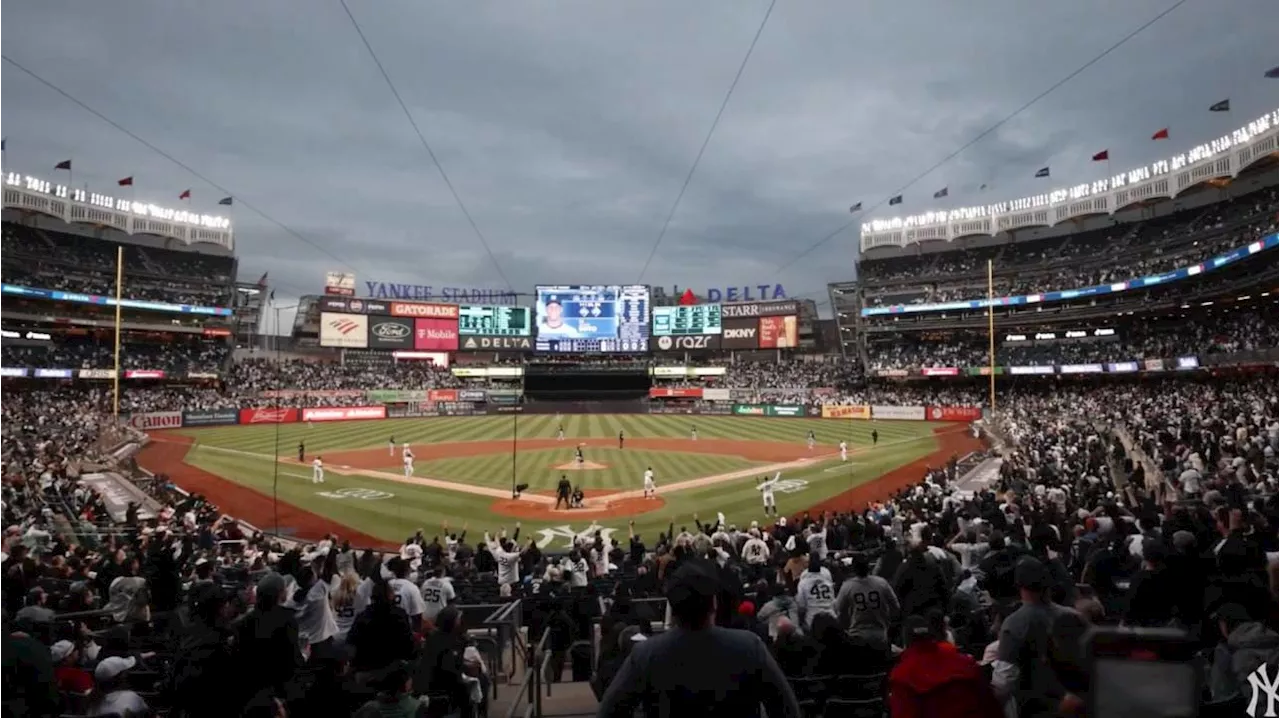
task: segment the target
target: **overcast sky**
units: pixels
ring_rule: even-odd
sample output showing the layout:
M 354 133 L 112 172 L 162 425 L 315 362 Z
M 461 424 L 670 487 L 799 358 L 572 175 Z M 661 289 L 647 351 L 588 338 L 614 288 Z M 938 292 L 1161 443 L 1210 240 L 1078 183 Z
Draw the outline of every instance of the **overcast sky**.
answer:
M 651 266 L 639 274 L 767 7 L 767 0 L 714 1 L 350 0 L 350 7 L 497 258 L 498 270 L 429 159 L 337 0 L 116 0 L 42 0 L 3 5 L 2 52 L 187 164 L 325 250 L 317 250 L 241 205 L 233 213 L 243 280 L 269 270 L 280 301 L 321 289 L 325 270 L 354 271 L 360 288 L 367 279 L 482 288 L 529 290 L 534 283 L 632 282 L 704 288 L 781 283 L 789 294 L 825 298 L 825 282 L 851 278 L 857 225 L 781 273 L 778 268 L 849 219 L 852 202 L 875 206 L 911 179 L 1165 9 L 1175 0 L 849 2 L 845 0 L 779 1 Z M 1262 74 L 1276 64 L 1278 11 L 1275 0 L 1191 0 L 905 192 L 904 213 L 1004 199 L 1101 177 L 1088 156 L 1108 147 L 1116 171 L 1157 159 L 1224 133 L 1277 107 L 1276 83 Z M 181 190 L 192 188 L 195 208 L 213 211 L 222 193 L 4 63 L 1 79 L 7 168 L 54 179 L 53 164 L 74 157 L 77 183 L 112 192 L 119 177 L 134 175 L 137 199 L 174 204 Z M 1207 113 L 1207 106 L 1229 96 L 1231 115 Z M 1044 165 L 1052 166 L 1052 184 L 1031 177 Z M 1152 143 L 1150 134 L 1167 125 L 1172 140 Z M 947 185 L 950 199 L 930 198 Z

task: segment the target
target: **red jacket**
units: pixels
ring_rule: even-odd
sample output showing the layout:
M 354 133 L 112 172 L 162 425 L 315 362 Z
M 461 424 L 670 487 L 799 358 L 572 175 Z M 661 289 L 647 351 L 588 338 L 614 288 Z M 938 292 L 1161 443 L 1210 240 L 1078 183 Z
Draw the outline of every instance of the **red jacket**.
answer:
M 1003 712 L 989 684 L 977 663 L 970 657 L 960 653 L 952 643 L 924 641 L 912 644 L 901 654 L 897 664 L 890 673 L 889 705 L 892 718 L 1002 718 Z

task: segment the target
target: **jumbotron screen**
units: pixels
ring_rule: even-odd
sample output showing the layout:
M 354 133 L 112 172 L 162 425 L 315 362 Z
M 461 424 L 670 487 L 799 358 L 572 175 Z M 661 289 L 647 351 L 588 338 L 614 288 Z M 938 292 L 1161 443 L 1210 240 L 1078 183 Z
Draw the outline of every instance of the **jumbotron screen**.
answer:
M 643 285 L 571 285 L 543 286 L 536 286 L 536 351 L 552 353 L 640 353 L 648 351 L 650 312 L 650 289 Z

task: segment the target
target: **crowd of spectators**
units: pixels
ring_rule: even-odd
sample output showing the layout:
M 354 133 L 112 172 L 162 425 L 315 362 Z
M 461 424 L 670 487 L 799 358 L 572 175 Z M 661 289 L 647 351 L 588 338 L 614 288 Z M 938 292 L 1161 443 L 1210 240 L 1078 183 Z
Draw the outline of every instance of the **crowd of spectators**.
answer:
M 1277 325 L 1276 303 L 1256 304 L 1230 311 L 1226 310 L 1122 325 L 1112 337 L 1071 340 L 1062 338 L 1066 330 L 1050 328 L 1059 336 L 1055 340 L 1035 341 L 1036 330 L 999 330 L 996 347 L 997 366 L 1027 366 L 1141 361 L 1146 358 L 1167 359 L 1274 349 L 1280 341 Z M 986 366 L 989 362 L 989 342 L 983 331 L 953 336 L 935 340 L 911 334 L 867 335 L 868 367 L 871 371 L 933 367 L 957 367 Z M 1007 336 L 1014 333 L 1025 339 L 1008 341 Z
M 227 342 L 193 341 L 160 345 L 155 344 L 127 343 L 121 345 L 121 369 L 158 370 L 181 377 L 189 373 L 220 373 L 226 366 L 230 350 Z M 7 368 L 113 369 L 115 365 L 114 347 L 108 344 L 60 341 L 55 343 L 46 343 L 21 346 L 6 344 L 0 349 L 0 362 Z
M 205 716 L 254 715 L 483 715 L 492 679 L 493 659 L 469 634 L 458 605 L 522 599 L 530 646 L 546 632 L 547 680 L 591 680 L 605 716 L 630 716 L 636 708 L 659 710 L 679 695 L 693 715 L 751 715 L 763 704 L 771 715 L 1024 716 L 1080 714 L 1093 689 L 1082 638 L 1090 627 L 1171 627 L 1184 631 L 1197 648 L 1191 666 L 1203 676 L 1203 703 L 1242 712 L 1250 698 L 1250 673 L 1276 659 L 1276 380 L 1265 376 L 1097 387 L 1055 387 L 1009 392 L 999 429 L 1009 442 L 991 485 L 964 483 L 961 456 L 890 498 L 843 512 L 784 516 L 775 522 L 683 519 L 658 536 L 579 537 L 567 555 L 487 526 L 409 537 L 396 552 L 361 551 L 332 536 L 300 547 L 246 532 L 199 496 L 168 495 L 156 520 L 127 516 L 123 524 L 73 544 L 59 528 L 59 516 L 103 525 L 102 505 L 74 481 L 75 457 L 95 445 L 93 407 L 54 393 L 5 401 L 4 573 L 5 709 L 15 715 L 86 714 Z M 1130 460 L 1109 427 L 1122 426 L 1153 454 L 1165 483 L 1149 491 L 1142 463 Z
M 1277 198 L 1273 188 L 1205 208 L 1183 211 L 1160 219 L 1040 240 L 862 262 L 861 268 L 866 306 L 952 302 L 986 297 L 987 289 L 985 269 L 988 258 L 995 265 L 994 290 L 997 296 L 1021 295 L 1098 285 L 1160 273 L 1198 263 L 1276 231 Z
M 117 244 L 103 240 L 89 241 L 82 237 L 6 223 L 0 240 L 3 262 L 0 272 L 6 282 L 45 289 L 110 296 L 115 295 Z M 125 298 L 204 306 L 228 306 L 231 301 L 231 288 L 235 267 L 233 258 L 125 244 Z

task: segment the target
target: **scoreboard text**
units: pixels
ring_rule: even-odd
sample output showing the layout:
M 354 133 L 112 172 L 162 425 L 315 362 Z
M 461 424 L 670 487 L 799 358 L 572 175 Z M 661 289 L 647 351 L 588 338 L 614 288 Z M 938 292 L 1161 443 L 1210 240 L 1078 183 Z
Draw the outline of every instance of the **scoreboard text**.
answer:
M 720 335 L 722 331 L 720 304 L 704 304 L 688 306 L 654 307 L 652 310 L 653 318 L 652 336 Z
M 459 335 L 510 336 L 527 337 L 531 335 L 531 311 L 530 307 L 508 306 L 485 306 L 463 305 L 459 307 L 458 330 Z

